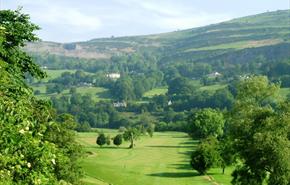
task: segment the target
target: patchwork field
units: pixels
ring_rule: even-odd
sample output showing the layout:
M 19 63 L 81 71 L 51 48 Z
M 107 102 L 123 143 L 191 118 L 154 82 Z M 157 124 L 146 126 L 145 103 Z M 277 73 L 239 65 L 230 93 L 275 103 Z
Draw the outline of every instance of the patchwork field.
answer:
M 111 97 L 108 89 L 100 87 L 89 87 L 83 86 L 85 87 L 78 87 L 76 88 L 76 92 L 81 94 L 82 95 L 90 94 L 91 95 L 93 100 L 97 102 L 103 100 L 110 100 Z M 32 86 L 32 87 L 34 91 L 39 90 L 40 92 L 40 94 L 36 96 L 42 99 L 48 99 L 52 96 L 57 95 L 57 97 L 59 97 L 63 95 L 67 95 L 68 96 L 70 95 L 69 90 L 70 89 L 67 89 L 63 91 L 59 94 L 53 93 L 55 94 L 46 94 L 46 89 L 45 85 L 41 85 L 37 86 Z
M 104 184 L 125 185 L 185 185 L 189 184 L 200 185 L 225 185 L 230 184 L 231 176 L 230 177 L 231 169 L 226 169 L 226 175 L 221 174 L 221 168 L 213 169 L 205 176 L 199 176 L 197 172 L 192 169 L 189 163 L 190 159 L 189 158 L 191 151 L 193 151 L 197 143 L 187 136 L 187 134 L 178 132 L 164 132 L 162 133 L 155 133 L 153 137 L 143 136 L 137 141 L 134 149 L 127 149 L 129 143 L 123 143 L 120 147 L 110 146 L 105 146 L 101 148 L 95 144 L 97 133 L 79 133 L 78 138 L 79 142 L 84 145 L 87 155 L 82 162 L 86 175 L 83 181 L 86 185 L 100 185 Z M 118 131 L 110 130 L 104 130 L 104 132 L 112 137 L 116 135 Z

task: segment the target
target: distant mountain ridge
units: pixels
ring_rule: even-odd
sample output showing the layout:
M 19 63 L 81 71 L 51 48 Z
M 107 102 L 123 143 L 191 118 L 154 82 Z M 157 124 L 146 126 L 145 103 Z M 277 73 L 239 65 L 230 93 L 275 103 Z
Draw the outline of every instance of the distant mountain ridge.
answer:
M 245 56 L 247 52 L 263 52 L 267 55 L 267 52 L 275 52 L 282 53 L 283 57 L 290 57 L 290 49 L 290 21 L 290 10 L 281 10 L 270 12 L 234 19 L 230 21 L 210 25 L 202 27 L 172 32 L 167 33 L 139 36 L 117 37 L 94 39 L 85 42 L 63 43 L 45 42 L 30 43 L 26 46 L 26 50 L 34 54 L 41 55 L 54 55 L 68 57 L 73 57 L 89 59 L 109 59 L 112 55 L 131 53 L 138 51 L 149 51 L 157 54 L 161 57 L 160 61 L 169 62 L 177 60 L 198 61 L 215 59 L 220 58 L 231 58 L 230 53 L 244 53 L 241 55 Z

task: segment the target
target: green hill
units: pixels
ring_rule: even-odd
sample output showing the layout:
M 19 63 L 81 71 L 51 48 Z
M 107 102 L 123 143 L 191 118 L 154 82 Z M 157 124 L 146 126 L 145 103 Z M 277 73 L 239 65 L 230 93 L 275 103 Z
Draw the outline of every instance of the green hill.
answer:
M 251 16 L 235 19 L 217 24 L 213 24 L 208 26 L 185 30 L 153 35 L 110 38 L 106 38 L 94 39 L 86 42 L 64 43 L 41 42 L 30 44 L 25 48 L 32 53 L 43 54 L 49 54 L 70 57 L 75 57 L 89 59 L 108 59 L 113 55 L 124 53 L 132 53 L 136 51 L 151 51 L 161 56 L 161 61 L 190 60 L 195 61 L 206 60 L 206 61 L 231 57 L 230 53 L 237 53 L 234 55 L 245 55 L 245 53 L 268 53 L 270 51 L 279 53 L 278 57 L 289 57 L 289 52 L 285 52 L 289 49 L 290 41 L 290 10 L 280 10 L 273 12 L 269 12 Z M 252 57 L 246 56 L 246 61 Z

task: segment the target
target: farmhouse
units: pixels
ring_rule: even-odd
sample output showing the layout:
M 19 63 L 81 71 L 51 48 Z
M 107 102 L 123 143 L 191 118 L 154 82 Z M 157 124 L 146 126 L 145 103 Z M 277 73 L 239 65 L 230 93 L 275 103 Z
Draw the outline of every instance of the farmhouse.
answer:
M 105 76 L 111 79 L 117 79 L 121 77 L 120 73 L 110 73 Z
M 116 102 L 112 104 L 114 105 L 112 106 L 117 107 L 127 107 L 127 103 L 125 102 Z
M 222 74 L 218 72 L 214 72 L 212 73 L 211 73 L 207 75 L 209 79 L 210 78 L 213 78 L 221 76 Z

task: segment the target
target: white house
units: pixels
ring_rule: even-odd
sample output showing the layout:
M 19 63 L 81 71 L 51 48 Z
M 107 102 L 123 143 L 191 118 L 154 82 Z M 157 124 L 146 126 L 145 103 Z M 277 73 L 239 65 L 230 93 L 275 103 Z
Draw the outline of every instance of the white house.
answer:
M 106 74 L 106 78 L 107 77 L 111 79 L 117 79 L 121 77 L 120 73 L 108 73 L 110 74 Z
M 211 73 L 207 75 L 209 78 L 213 78 L 221 76 L 222 74 L 218 72 L 215 72 Z
M 127 107 L 127 103 L 123 101 L 124 102 L 114 102 L 113 105 L 115 107 Z

